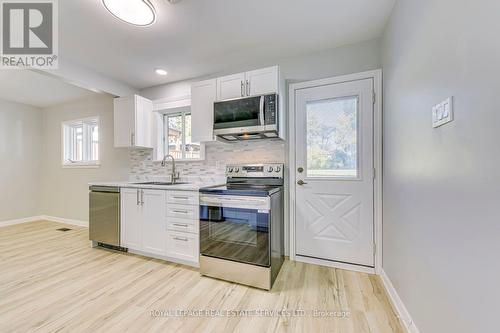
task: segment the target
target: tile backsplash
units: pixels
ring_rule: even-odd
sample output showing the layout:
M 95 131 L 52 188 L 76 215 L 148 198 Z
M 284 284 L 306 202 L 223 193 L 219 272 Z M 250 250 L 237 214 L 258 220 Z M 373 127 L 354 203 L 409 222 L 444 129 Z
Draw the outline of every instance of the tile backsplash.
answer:
M 227 164 L 270 162 L 284 163 L 285 159 L 285 145 L 284 141 L 278 140 L 261 140 L 259 141 L 252 141 L 232 143 L 211 142 L 206 144 L 205 156 L 205 160 L 201 161 L 185 161 L 176 163 L 176 170 L 180 172 L 181 180 L 187 181 L 210 182 L 225 182 L 225 168 Z M 153 150 L 132 150 L 130 154 L 130 173 L 129 177 L 131 181 L 148 181 L 167 177 L 171 171 L 171 163 L 164 167 L 161 166 L 161 161 L 153 161 Z

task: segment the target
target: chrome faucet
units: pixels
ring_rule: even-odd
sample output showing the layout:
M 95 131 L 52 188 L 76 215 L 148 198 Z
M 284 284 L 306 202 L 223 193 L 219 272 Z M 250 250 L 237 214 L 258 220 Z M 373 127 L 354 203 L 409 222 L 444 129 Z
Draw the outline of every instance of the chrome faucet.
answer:
M 180 178 L 180 174 L 178 173 L 176 173 L 175 164 L 175 159 L 172 155 L 168 154 L 169 155 L 165 155 L 161 163 L 162 168 L 163 167 L 167 164 L 166 163 L 167 158 L 171 158 L 172 162 L 172 168 L 171 181 L 174 185 L 177 179 L 178 180 Z

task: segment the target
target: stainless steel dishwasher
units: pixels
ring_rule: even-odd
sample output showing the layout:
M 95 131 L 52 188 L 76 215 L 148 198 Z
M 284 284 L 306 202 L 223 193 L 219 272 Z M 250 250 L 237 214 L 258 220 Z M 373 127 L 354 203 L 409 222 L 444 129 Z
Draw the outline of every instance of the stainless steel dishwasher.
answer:
M 91 186 L 89 196 L 89 239 L 101 245 L 109 245 L 119 247 L 120 245 L 120 188 L 116 187 L 98 186 Z

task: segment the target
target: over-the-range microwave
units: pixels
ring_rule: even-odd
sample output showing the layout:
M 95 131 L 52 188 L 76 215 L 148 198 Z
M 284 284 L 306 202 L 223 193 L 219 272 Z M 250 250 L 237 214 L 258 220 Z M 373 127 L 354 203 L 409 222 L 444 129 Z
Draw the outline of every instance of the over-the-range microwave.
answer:
M 249 140 L 256 139 L 279 138 L 279 126 L 280 118 L 278 94 L 264 95 L 214 102 L 214 135 L 219 139 L 227 141 Z

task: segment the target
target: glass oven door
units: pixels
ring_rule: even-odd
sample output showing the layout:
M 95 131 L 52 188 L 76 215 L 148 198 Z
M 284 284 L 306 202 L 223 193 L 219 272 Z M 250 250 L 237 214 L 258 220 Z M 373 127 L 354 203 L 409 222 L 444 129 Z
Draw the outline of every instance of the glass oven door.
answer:
M 262 266 L 270 266 L 270 202 L 269 197 L 246 197 L 215 195 L 202 195 L 200 197 L 200 251 L 202 255 Z

